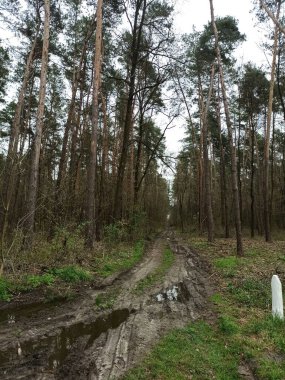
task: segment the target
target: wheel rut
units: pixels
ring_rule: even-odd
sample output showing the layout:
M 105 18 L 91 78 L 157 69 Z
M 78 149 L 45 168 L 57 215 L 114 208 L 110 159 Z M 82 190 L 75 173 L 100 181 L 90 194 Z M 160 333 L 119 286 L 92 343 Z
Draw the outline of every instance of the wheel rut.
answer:
M 98 291 L 90 290 L 83 299 L 77 301 L 70 305 L 65 305 L 56 309 L 51 317 L 39 315 L 29 321 L 19 322 L 11 326 L 0 324 L 0 375 L 1 379 L 74 379 L 103 380 L 120 378 L 128 370 L 141 360 L 162 335 L 171 329 L 182 326 L 201 317 L 206 310 L 207 299 L 212 289 L 208 282 L 208 264 L 188 247 L 174 239 L 173 233 L 163 233 L 154 243 L 142 261 L 128 273 L 117 278 L 107 289 L 118 295 L 111 311 L 96 312 L 94 306 Z M 161 262 L 163 250 L 168 243 L 175 255 L 175 261 L 161 281 L 145 291 L 141 296 L 133 291 L 137 283 L 158 268 Z M 32 323 L 32 328 L 26 329 Z

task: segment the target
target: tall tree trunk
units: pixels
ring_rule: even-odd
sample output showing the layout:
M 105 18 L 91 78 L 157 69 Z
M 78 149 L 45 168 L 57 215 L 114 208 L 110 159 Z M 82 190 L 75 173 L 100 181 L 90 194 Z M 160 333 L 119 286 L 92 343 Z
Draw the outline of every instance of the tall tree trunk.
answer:
M 129 83 L 129 87 L 126 110 L 124 126 L 123 137 L 122 149 L 119 164 L 118 170 L 118 174 L 116 186 L 114 204 L 114 215 L 116 219 L 120 219 L 122 215 L 122 199 L 124 175 L 127 161 L 128 154 L 129 140 L 131 128 L 133 104 L 135 92 L 136 71 L 139 59 L 139 53 L 141 44 L 142 36 L 142 32 L 146 10 L 146 0 L 137 0 L 134 20 L 133 27 L 132 37 L 131 54 L 131 63 Z M 139 19 L 140 11 L 142 10 L 141 18 Z
M 135 163 L 134 184 L 134 206 L 136 207 L 138 203 L 139 185 L 139 181 L 140 167 L 142 151 L 143 135 L 143 131 L 144 115 L 142 107 L 140 107 L 139 127 L 139 131 L 137 145 L 137 153 Z
M 227 183 L 226 177 L 225 156 L 225 152 L 222 139 L 221 117 L 220 102 L 220 97 L 219 90 L 218 88 L 217 107 L 217 111 L 216 109 L 219 133 L 220 149 L 220 168 L 221 196 L 221 201 L 222 223 L 224 227 L 225 231 L 225 238 L 229 238 L 229 225 L 228 206 Z
M 230 145 L 231 153 L 232 184 L 233 194 L 234 199 L 235 221 L 236 232 L 237 254 L 239 256 L 243 256 L 243 247 L 241 227 L 240 212 L 239 195 L 238 191 L 237 168 L 236 150 L 233 142 L 232 127 L 232 123 L 230 117 L 228 102 L 225 83 L 224 78 L 223 68 L 221 56 L 220 49 L 219 45 L 218 32 L 215 21 L 214 11 L 213 4 L 213 0 L 209 0 L 210 4 L 211 16 L 212 25 L 215 39 L 216 54 L 218 62 L 219 68 L 220 80 L 222 93 L 227 126 Z
M 251 229 L 251 235 L 252 239 L 254 237 L 255 221 L 255 201 L 254 184 L 254 180 L 255 170 L 254 161 L 255 133 L 254 124 L 252 114 L 250 118 L 251 130 L 251 168 L 250 187 L 251 207 L 251 219 L 250 223 Z
M 106 193 L 106 175 L 108 172 L 108 158 L 109 138 L 108 121 L 107 116 L 107 112 L 106 101 L 105 97 L 101 94 L 102 105 L 103 119 L 102 147 L 102 162 L 101 166 L 100 187 L 99 191 L 98 210 L 98 214 L 96 226 L 96 237 L 98 241 L 101 236 L 102 226 L 104 221 L 104 217 L 103 212 L 105 208 Z
M 102 57 L 102 12 L 103 0 L 98 0 L 97 7 L 97 24 L 96 29 L 95 52 L 93 75 L 93 86 L 92 109 L 92 128 L 91 135 L 90 158 L 88 175 L 87 194 L 87 211 L 86 213 L 88 225 L 85 243 L 88 248 L 93 248 L 96 238 L 96 227 L 95 223 L 96 219 L 95 194 L 96 161 L 97 151 L 97 133 L 98 129 L 99 107 L 98 99 L 101 81 L 100 77 L 101 73 Z
M 29 190 L 27 202 L 27 213 L 25 223 L 25 240 L 24 242 L 26 246 L 30 246 L 32 244 L 34 228 L 37 194 L 38 186 L 40 153 L 41 149 L 42 133 L 44 121 L 44 114 L 46 90 L 46 86 L 48 62 L 50 22 L 50 0 L 44 0 L 44 11 L 45 17 L 44 24 L 43 41 L 41 65 L 39 100 L 36 121 L 36 128 L 35 137 L 32 149 L 30 174 L 29 181 Z
M 269 212 L 270 224 L 272 227 L 273 211 L 273 199 L 275 187 L 275 172 L 274 168 L 275 154 L 274 150 L 275 144 L 275 115 L 273 112 L 272 136 L 271 153 L 271 186 L 270 203 Z
M 269 201 L 269 166 L 270 144 L 270 134 L 272 113 L 273 101 L 274 90 L 275 78 L 275 70 L 277 53 L 278 41 L 279 30 L 278 26 L 275 26 L 274 39 L 272 58 L 271 75 L 270 82 L 269 95 L 267 117 L 265 136 L 264 157 L 264 182 L 263 186 L 264 196 L 264 208 L 265 230 L 265 242 L 271 242 L 272 238 L 271 237 L 270 218 Z M 276 19 L 279 20 L 281 2 L 278 2 L 278 6 L 277 10 Z
M 204 104 L 201 84 L 200 86 L 201 98 L 202 102 L 201 107 L 202 118 L 203 152 L 204 174 L 205 194 L 207 222 L 208 242 L 214 242 L 214 225 L 212 209 L 212 203 L 211 188 L 209 167 L 208 136 L 208 113 L 211 99 L 212 95 L 215 70 L 215 68 L 212 64 L 210 83 L 207 100 L 206 99 L 206 104 Z

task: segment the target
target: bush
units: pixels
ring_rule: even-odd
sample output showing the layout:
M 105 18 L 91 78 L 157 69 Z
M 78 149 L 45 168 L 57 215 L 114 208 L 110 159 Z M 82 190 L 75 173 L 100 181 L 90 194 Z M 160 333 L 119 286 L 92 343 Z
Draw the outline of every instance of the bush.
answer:
M 112 244 L 127 240 L 128 236 L 128 228 L 127 224 L 123 221 L 118 221 L 118 222 L 108 225 L 104 227 L 104 239 L 108 244 Z

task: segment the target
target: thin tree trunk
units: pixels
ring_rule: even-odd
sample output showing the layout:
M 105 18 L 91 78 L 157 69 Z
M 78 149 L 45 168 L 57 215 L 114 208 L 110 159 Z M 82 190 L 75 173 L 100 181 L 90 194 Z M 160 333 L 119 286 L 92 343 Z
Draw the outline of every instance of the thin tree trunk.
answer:
M 97 230 L 96 237 L 98 241 L 101 236 L 102 225 L 104 221 L 103 215 L 103 211 L 105 207 L 105 203 L 106 195 L 105 193 L 106 189 L 106 175 L 108 172 L 107 168 L 108 166 L 108 150 L 109 142 L 108 135 L 109 137 L 108 124 L 107 115 L 106 102 L 105 97 L 101 94 L 102 105 L 103 117 L 102 152 L 102 162 L 101 167 L 100 186 L 99 194 L 98 209 L 98 216 L 96 226 L 96 232 Z
M 251 207 L 251 219 L 250 223 L 251 229 L 251 235 L 252 239 L 254 237 L 255 221 L 255 203 L 254 184 L 254 177 L 255 173 L 254 158 L 255 135 L 254 125 L 252 116 L 252 114 L 250 119 L 251 127 L 251 168 L 250 187 Z
M 264 196 L 264 208 L 265 230 L 265 242 L 271 242 L 272 238 L 271 237 L 270 218 L 269 201 L 269 166 L 270 144 L 270 134 L 272 113 L 273 101 L 274 90 L 275 78 L 275 70 L 277 53 L 278 41 L 279 29 L 276 25 L 274 35 L 274 40 L 272 60 L 271 73 L 268 105 L 267 118 L 265 135 L 264 158 L 264 182 L 263 186 Z M 278 20 L 279 18 L 281 2 L 278 2 L 278 6 L 277 10 L 276 19 Z
M 99 95 L 101 79 L 100 81 L 102 58 L 102 14 L 103 0 L 98 0 L 97 7 L 97 24 L 96 29 L 95 52 L 93 75 L 93 86 L 92 109 L 92 127 L 91 136 L 90 157 L 87 190 L 87 217 L 88 225 L 85 243 L 88 248 L 93 248 L 96 238 L 96 227 L 95 223 L 96 219 L 95 194 L 96 161 L 97 151 L 97 133 L 98 129 L 99 107 L 98 97 Z
M 30 175 L 29 182 L 29 190 L 27 202 L 27 213 L 25 223 L 25 240 L 24 242 L 26 246 L 30 246 L 32 244 L 33 238 L 35 215 L 38 185 L 40 152 L 41 150 L 42 133 L 44 121 L 44 110 L 45 104 L 46 86 L 48 62 L 49 41 L 50 23 L 50 0 L 45 0 L 44 5 L 45 19 L 44 24 L 43 41 L 40 82 L 39 99 L 36 121 L 36 128 L 35 137 L 32 150 Z
M 210 178 L 208 150 L 208 114 L 213 87 L 215 68 L 212 64 L 210 83 L 207 100 L 205 106 L 203 100 L 202 89 L 200 85 L 202 103 L 201 106 L 202 118 L 203 140 L 203 151 L 204 173 L 205 194 L 207 222 L 208 242 L 214 242 L 214 225 L 212 209 L 212 204 L 211 187 Z
M 231 153 L 232 186 L 234 200 L 235 222 L 236 232 L 237 254 L 239 256 L 243 256 L 243 247 L 241 227 L 240 212 L 239 195 L 238 191 L 237 168 L 236 150 L 233 141 L 232 128 L 233 128 L 230 116 L 227 96 L 225 83 L 224 78 L 223 68 L 220 50 L 218 36 L 218 32 L 215 21 L 214 11 L 213 4 L 213 0 L 209 0 L 210 4 L 211 16 L 212 25 L 215 38 L 215 42 L 216 52 L 219 68 L 220 80 L 222 93 L 227 126 L 230 145 Z
M 274 150 L 275 144 L 275 115 L 273 112 L 272 136 L 271 153 L 271 188 L 270 203 L 269 212 L 270 224 L 272 227 L 273 211 L 273 198 L 274 194 L 275 182 L 274 178 L 275 178 L 274 174 L 275 174 L 274 166 L 275 154 Z
M 221 188 L 221 201 L 222 219 L 222 223 L 224 227 L 225 231 L 225 238 L 229 238 L 229 226 L 228 207 L 227 184 L 226 175 L 225 160 L 225 156 L 223 143 L 222 138 L 221 118 L 220 101 L 220 95 L 218 91 L 217 106 L 217 119 L 219 132 L 220 148 L 220 166 Z

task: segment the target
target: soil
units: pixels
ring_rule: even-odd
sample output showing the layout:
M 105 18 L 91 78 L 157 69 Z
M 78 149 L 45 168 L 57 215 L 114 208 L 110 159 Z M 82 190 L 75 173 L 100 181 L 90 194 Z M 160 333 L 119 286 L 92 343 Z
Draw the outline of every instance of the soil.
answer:
M 31 304 L 17 302 L 9 306 L 2 305 L 0 309 L 0 379 L 61 379 L 92 380 L 120 378 L 125 372 L 139 362 L 161 336 L 171 329 L 184 326 L 188 323 L 204 316 L 208 313 L 208 296 L 212 293 L 213 286 L 208 262 L 182 242 L 175 240 L 173 233 L 168 231 L 161 234 L 154 242 L 141 262 L 131 270 L 108 280 L 99 287 L 85 288 L 74 301 L 44 304 L 39 300 Z M 175 255 L 175 262 L 160 282 L 145 290 L 142 296 L 133 291 L 137 283 L 155 270 L 161 263 L 163 250 L 168 243 Z M 116 296 L 111 309 L 101 311 L 97 304 L 98 296 L 108 297 L 108 293 Z

